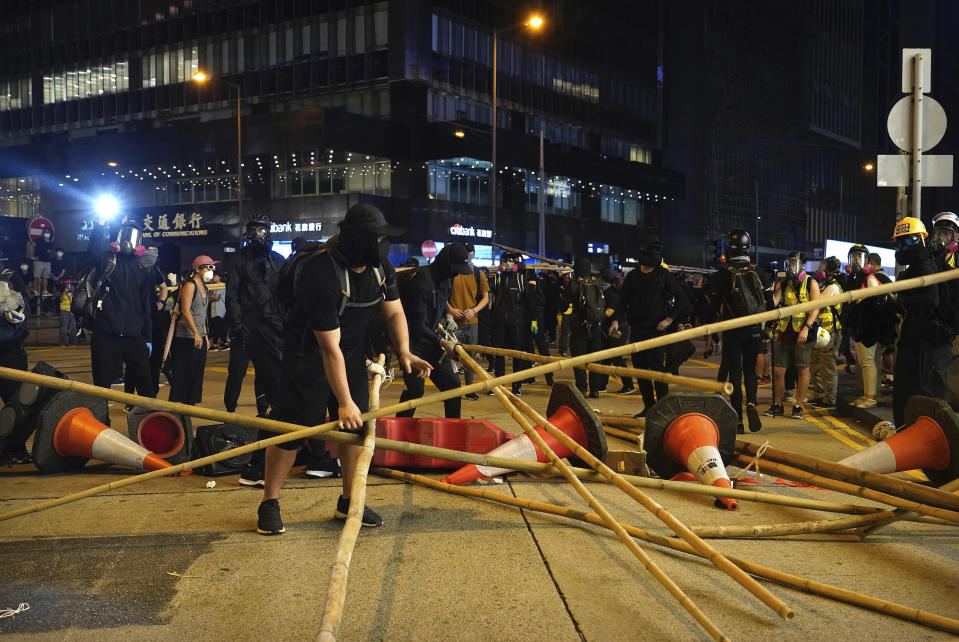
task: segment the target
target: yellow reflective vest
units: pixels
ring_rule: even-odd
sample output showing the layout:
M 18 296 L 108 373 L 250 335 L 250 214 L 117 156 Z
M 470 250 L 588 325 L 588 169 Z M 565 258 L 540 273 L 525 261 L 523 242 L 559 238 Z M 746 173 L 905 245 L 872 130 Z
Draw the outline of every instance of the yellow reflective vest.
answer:
M 799 289 L 798 296 L 797 294 L 794 281 L 791 279 L 786 280 L 782 288 L 782 305 L 785 307 L 807 302 L 809 301 L 809 283 L 812 277 L 806 276 Z M 778 332 L 783 332 L 791 325 L 793 330 L 798 334 L 804 325 L 808 316 L 808 312 L 799 312 L 779 321 L 777 328 Z
M 821 327 L 831 333 L 842 328 L 840 320 L 842 305 L 841 303 L 835 306 L 827 306 L 821 309 L 817 318 Z M 839 294 L 843 291 L 838 284 L 835 279 L 828 279 L 821 288 L 821 296 L 832 286 L 836 285 Z

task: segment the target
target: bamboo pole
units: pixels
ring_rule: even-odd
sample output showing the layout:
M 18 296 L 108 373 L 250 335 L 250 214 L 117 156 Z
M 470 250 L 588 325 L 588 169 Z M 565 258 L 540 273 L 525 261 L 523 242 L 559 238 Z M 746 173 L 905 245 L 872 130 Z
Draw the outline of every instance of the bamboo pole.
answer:
M 791 588 L 920 624 L 931 628 L 959 634 L 959 621 L 845 589 L 807 579 L 734 557 L 729 560 L 750 574 Z M 379 475 L 422 485 L 439 491 L 478 499 L 482 499 L 513 507 L 577 520 L 603 527 L 604 523 L 599 516 L 571 508 L 517 498 L 485 489 L 476 489 L 450 485 L 424 476 L 375 467 L 372 472 Z M 685 542 L 623 524 L 623 528 L 633 537 L 680 552 L 698 556 L 696 550 Z
M 636 418 L 629 416 L 612 415 L 597 413 L 598 417 L 603 424 L 638 432 L 644 432 L 646 422 L 645 418 Z
M 848 494 L 902 508 L 906 508 L 922 515 L 939 518 L 950 522 L 959 524 L 959 513 L 937 507 L 929 506 L 888 494 L 825 477 L 771 460 L 764 460 L 762 464 L 763 469 L 789 479 Z M 733 461 L 738 465 L 744 466 L 749 464 L 750 458 L 738 454 Z
M 698 553 L 719 568 L 784 619 L 789 621 L 795 616 L 792 609 L 732 563 L 724 556 L 690 530 L 687 526 L 663 507 L 633 486 L 622 480 L 620 476 L 574 440 L 551 424 L 548 420 L 530 406 L 510 393 L 510 400 L 552 436 L 604 476 L 666 524 L 675 533 L 690 545 L 696 549 Z
M 678 375 L 664 372 L 642 369 L 612 366 L 590 363 L 576 367 L 590 371 L 619 376 L 626 376 L 686 386 L 710 392 L 721 393 L 728 397 L 732 393 L 733 387 L 731 383 Z M 468 351 L 513 358 L 536 362 L 553 363 L 563 361 L 563 357 L 546 356 L 517 350 L 470 344 L 464 344 L 463 347 Z
M 869 527 L 875 523 L 879 517 L 896 511 L 885 511 L 878 513 L 834 519 L 778 524 L 743 526 L 717 526 L 713 525 L 691 527 L 701 538 L 750 538 L 755 539 L 782 536 L 833 533 L 850 529 Z M 913 512 L 911 517 L 903 515 L 902 519 L 917 520 L 933 520 L 936 525 L 956 527 L 956 524 L 932 518 L 923 518 Z M 857 531 L 853 531 L 848 534 L 859 535 Z
M 770 459 L 840 481 L 858 485 L 877 491 L 892 494 L 926 504 L 959 511 L 959 496 L 939 489 L 873 472 L 852 467 L 810 456 L 767 447 L 763 453 L 764 461 Z M 736 445 L 737 450 L 755 456 L 761 447 L 738 439 Z
M 878 529 L 899 521 L 911 519 L 917 516 L 917 513 L 900 508 L 890 511 L 886 511 L 879 513 L 873 515 L 871 520 L 865 523 L 856 530 L 856 535 L 863 539 L 872 532 Z M 940 487 L 940 490 L 951 493 L 959 493 L 959 478 Z
M 648 555 L 623 528 L 572 472 L 566 462 L 562 461 L 539 434 L 532 423 L 518 411 L 515 405 L 517 398 L 511 394 L 509 398 L 500 385 L 492 390 L 499 401 L 522 428 L 528 437 L 565 477 L 585 502 L 600 515 L 606 527 L 613 531 L 623 543 L 649 572 L 657 579 L 692 617 L 716 640 L 729 640 L 710 619 Z M 489 380 L 491 376 L 475 362 L 461 346 L 455 346 L 461 360 L 479 377 Z
M 602 427 L 605 433 L 612 436 L 634 443 L 638 446 L 642 447 L 642 438 L 639 434 L 603 425 Z
M 362 451 L 358 457 L 352 483 L 351 499 L 348 514 L 339 539 L 332 567 L 326 603 L 319 633 L 316 637 L 317 642 L 335 642 L 338 630 L 343 614 L 351 559 L 362 523 L 362 516 L 365 504 L 368 472 L 374 452 L 376 419 L 368 419 L 365 425 L 365 434 Z M 378 410 L 380 403 L 380 389 L 384 378 L 383 369 L 386 355 L 380 354 L 376 362 L 377 367 L 370 388 L 369 410 Z

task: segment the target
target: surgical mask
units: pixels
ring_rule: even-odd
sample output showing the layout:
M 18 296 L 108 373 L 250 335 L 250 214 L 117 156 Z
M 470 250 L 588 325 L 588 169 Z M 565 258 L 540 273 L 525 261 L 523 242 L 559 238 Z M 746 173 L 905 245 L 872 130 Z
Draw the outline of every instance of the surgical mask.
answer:
M 214 275 L 214 271 L 212 270 L 204 270 L 202 273 L 202 280 L 205 282 L 209 282 L 213 280 Z
M 63 252 L 55 252 L 56 258 L 61 259 L 63 258 L 64 254 Z
M 51 234 L 47 233 L 44 233 L 43 235 L 43 239 L 47 241 L 50 241 L 52 237 L 51 238 Z
M 158 250 L 155 248 L 146 248 L 143 254 L 137 258 L 137 262 L 144 268 L 151 268 L 156 264 L 158 256 Z
M 29 269 L 29 265 L 27 264 L 20 264 L 20 267 L 21 271 L 25 272 Z

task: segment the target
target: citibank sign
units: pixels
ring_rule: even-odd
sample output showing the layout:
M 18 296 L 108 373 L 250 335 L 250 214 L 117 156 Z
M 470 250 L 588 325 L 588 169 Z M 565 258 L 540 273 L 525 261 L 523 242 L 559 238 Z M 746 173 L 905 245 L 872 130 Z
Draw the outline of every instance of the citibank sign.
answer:
M 449 228 L 450 235 L 457 236 L 475 238 L 481 238 L 492 239 L 492 231 L 493 230 L 463 226 L 457 223 Z

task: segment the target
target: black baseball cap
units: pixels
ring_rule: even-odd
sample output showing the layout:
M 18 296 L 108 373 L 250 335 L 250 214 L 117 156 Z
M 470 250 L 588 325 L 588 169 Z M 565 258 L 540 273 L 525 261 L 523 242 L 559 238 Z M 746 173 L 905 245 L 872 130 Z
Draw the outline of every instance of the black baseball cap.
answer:
M 452 272 L 459 275 L 472 275 L 472 269 L 469 263 L 469 252 L 465 244 L 456 242 L 457 243 L 450 243 L 444 246 L 439 255 L 435 258 L 439 261 L 444 254 Z
M 340 223 L 340 227 L 356 228 L 387 236 L 398 236 L 403 234 L 406 230 L 388 223 L 383 214 L 377 207 L 369 204 L 356 204 L 349 209 L 345 217 Z

